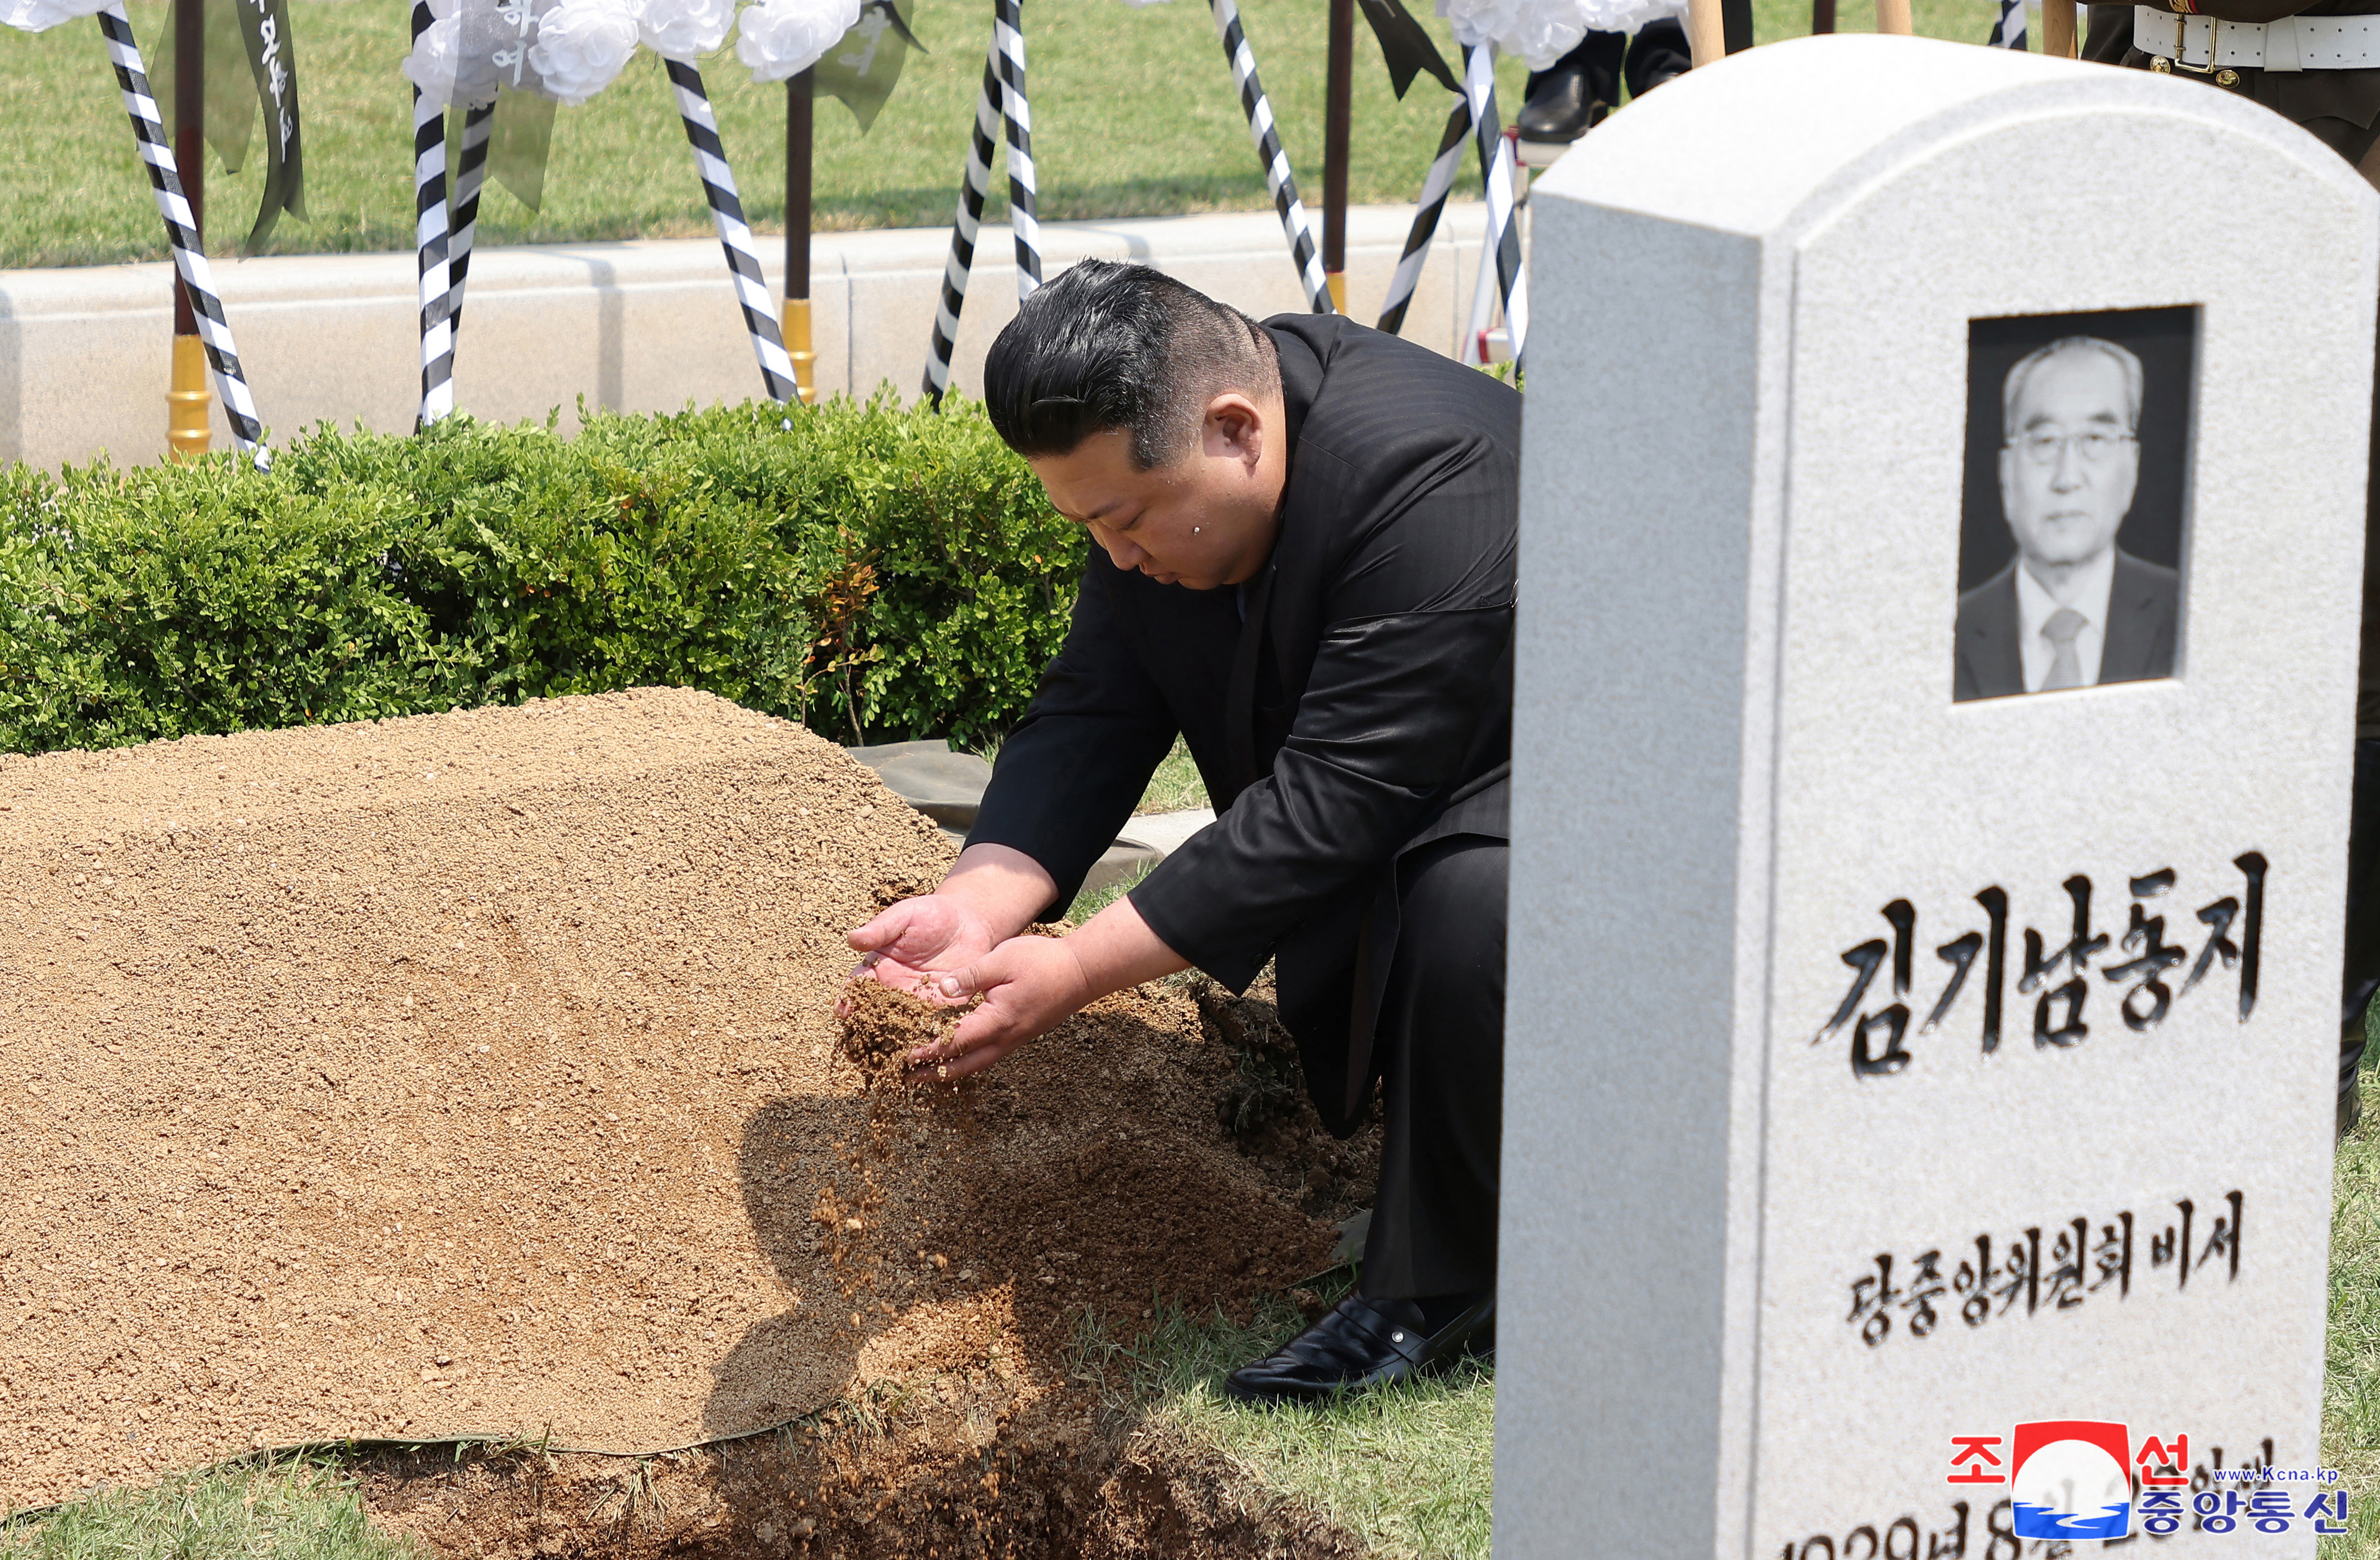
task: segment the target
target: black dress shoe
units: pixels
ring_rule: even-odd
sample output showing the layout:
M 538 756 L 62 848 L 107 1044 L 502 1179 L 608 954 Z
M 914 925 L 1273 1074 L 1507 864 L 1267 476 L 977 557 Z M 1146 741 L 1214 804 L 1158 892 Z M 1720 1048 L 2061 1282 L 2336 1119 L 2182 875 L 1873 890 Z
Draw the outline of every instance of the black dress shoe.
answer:
M 1514 121 L 1519 136 L 1525 140 L 1560 144 L 1573 142 L 1609 114 L 1609 104 L 1592 94 L 1585 69 L 1556 69 L 1533 78 L 1532 88 Z
M 1426 1335 L 1356 1294 L 1350 1294 L 1328 1315 L 1273 1355 L 1232 1373 L 1223 1385 L 1226 1394 L 1241 1401 L 1261 1403 L 1312 1400 L 1441 1371 L 1464 1357 L 1493 1356 L 1494 1300 L 1491 1292 L 1433 1334 Z

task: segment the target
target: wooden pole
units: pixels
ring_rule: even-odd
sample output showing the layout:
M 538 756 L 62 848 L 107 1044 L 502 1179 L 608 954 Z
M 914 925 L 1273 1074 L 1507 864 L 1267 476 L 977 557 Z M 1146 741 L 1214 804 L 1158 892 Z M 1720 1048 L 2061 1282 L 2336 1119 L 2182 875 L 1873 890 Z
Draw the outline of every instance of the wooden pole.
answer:
M 1829 34 L 1835 32 L 1837 26 L 1836 0 L 1813 0 L 1812 10 L 1812 30 L 1814 34 Z
M 1354 40 L 1354 0 L 1330 0 L 1329 14 L 1323 187 L 1324 211 L 1322 260 L 1326 281 L 1335 309 L 1346 313 L 1345 244 Z
M 1692 66 L 1699 68 L 1725 56 L 1725 22 L 1721 0 L 1689 0 L 1686 22 Z
M 2078 39 L 2077 18 L 2074 0 L 2042 0 L 2043 30 L 2043 53 L 2053 56 L 2074 58 L 2078 56 Z
M 781 323 L 783 342 L 795 369 L 800 402 L 807 405 L 816 403 L 810 290 L 810 244 L 813 200 L 812 184 L 814 98 L 812 70 L 806 69 L 787 80 L 787 102 L 784 297 Z
M 1755 41 L 1752 0 L 1721 0 L 1722 30 L 1726 53 L 1732 54 L 1751 48 Z
M 1876 0 L 1876 31 L 1883 34 L 1913 35 L 1911 0 Z M 2058 0 L 2046 0 L 2054 6 Z
M 202 243 L 205 49 L 203 0 L 177 0 L 175 8 L 175 89 L 174 152 L 190 212 L 193 234 Z M 169 393 L 168 441 L 176 458 L 204 454 L 211 447 L 210 410 L 213 397 L 208 384 L 208 367 L 191 304 L 177 271 L 173 283 L 174 334 Z

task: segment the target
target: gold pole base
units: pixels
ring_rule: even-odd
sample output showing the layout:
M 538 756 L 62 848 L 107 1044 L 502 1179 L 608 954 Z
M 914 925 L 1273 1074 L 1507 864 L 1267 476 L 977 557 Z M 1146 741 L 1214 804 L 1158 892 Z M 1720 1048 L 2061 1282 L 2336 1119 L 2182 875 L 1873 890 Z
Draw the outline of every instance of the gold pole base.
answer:
M 171 384 L 168 395 L 169 410 L 168 440 L 174 458 L 188 458 L 209 453 L 212 436 L 210 415 L 213 397 L 208 383 L 208 367 L 202 341 L 197 335 L 176 335 L 174 339 Z
M 1326 274 L 1326 284 L 1335 310 L 1342 315 L 1346 314 L 1346 289 L 1344 273 L 1334 272 Z
M 788 298 L 782 300 L 781 333 L 795 370 L 799 400 L 804 405 L 815 405 L 817 397 L 814 377 L 814 367 L 817 357 L 812 345 L 811 306 L 809 298 Z

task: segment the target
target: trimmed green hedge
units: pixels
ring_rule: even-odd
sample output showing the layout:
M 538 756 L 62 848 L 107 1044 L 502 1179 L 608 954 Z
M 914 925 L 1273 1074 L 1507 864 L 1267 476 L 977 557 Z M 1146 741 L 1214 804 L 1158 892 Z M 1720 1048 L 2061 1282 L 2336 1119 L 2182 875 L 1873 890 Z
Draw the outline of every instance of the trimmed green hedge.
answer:
M 666 416 L 589 415 L 575 439 L 535 425 L 495 427 L 455 417 L 419 438 L 320 429 L 279 453 L 269 475 L 227 453 L 186 466 L 0 472 L 0 751 L 111 746 L 177 735 L 375 718 L 656 683 L 697 686 L 838 736 L 983 735 L 1015 719 L 1063 634 L 1085 545 L 973 403 L 910 412 L 883 396 L 864 405 L 842 399 L 792 417 L 767 403 Z

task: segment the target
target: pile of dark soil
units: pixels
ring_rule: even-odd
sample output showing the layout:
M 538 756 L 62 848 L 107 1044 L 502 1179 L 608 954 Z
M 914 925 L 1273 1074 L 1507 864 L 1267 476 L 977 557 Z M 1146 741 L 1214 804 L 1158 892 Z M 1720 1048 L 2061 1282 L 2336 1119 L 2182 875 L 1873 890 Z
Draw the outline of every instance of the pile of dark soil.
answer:
M 443 1447 L 381 1456 L 362 1470 L 366 1506 L 378 1525 L 419 1538 L 441 1560 L 523 1560 L 594 1555 L 637 1560 L 680 1554 L 722 1557 L 834 1556 L 838 1560 L 1357 1560 L 1368 1552 L 1356 1537 L 1308 1511 L 1269 1495 L 1212 1452 L 1102 1411 L 1081 1387 L 1027 1385 L 1026 1372 L 998 1358 L 977 1370 L 904 1384 L 880 1405 L 838 1409 L 797 1428 L 637 1461 L 522 1451 L 455 1457 Z
M 1131 1475 L 1123 1442 L 1067 1443 L 1066 1350 L 1086 1310 L 1126 1327 L 1158 1297 L 1233 1312 L 1324 1265 L 1335 1220 L 1368 1185 L 1368 1148 L 1331 1143 L 1293 1112 L 1239 1110 L 1246 1068 L 1192 995 L 1153 987 L 1111 998 L 962 1087 L 885 1089 L 842 1054 L 834 1008 L 853 960 L 842 934 L 895 894 L 932 883 L 953 847 L 836 747 L 696 692 L 650 690 L 503 709 L 0 761 L 0 1104 L 17 1194 L 0 1204 L 0 1505 L 35 1505 L 273 1444 L 482 1433 L 641 1455 L 756 1431 L 902 1383 L 941 1382 L 954 1401 L 901 1409 L 889 1440 L 776 1439 L 746 1534 L 769 1546 L 880 1509 L 1000 1497 L 989 1533 L 1037 1532 L 1016 1504 L 1052 1468 L 1046 1503 Z M 704 1452 L 678 1464 L 588 1462 L 589 1481 L 710 1467 L 722 1502 L 749 1451 Z M 787 1494 L 831 1472 L 848 1502 L 782 1512 Z M 1003 1446 L 1014 1471 L 969 1458 Z

